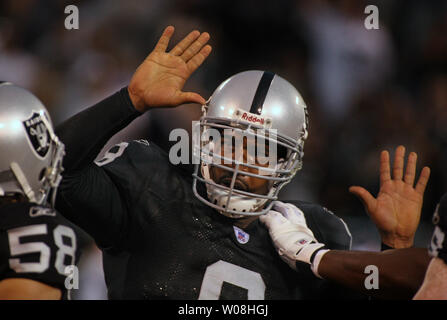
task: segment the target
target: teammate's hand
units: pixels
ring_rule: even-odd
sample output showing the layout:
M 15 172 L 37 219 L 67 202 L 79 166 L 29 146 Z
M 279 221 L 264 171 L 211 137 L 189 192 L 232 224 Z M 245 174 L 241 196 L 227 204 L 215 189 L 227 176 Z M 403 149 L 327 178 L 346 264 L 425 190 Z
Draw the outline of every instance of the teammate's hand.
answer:
M 393 169 L 393 179 L 391 179 L 389 153 L 383 150 L 380 157 L 380 189 L 376 199 L 364 188 L 357 186 L 350 187 L 349 191 L 357 196 L 363 203 L 367 212 L 379 230 L 383 243 L 394 248 L 407 248 L 413 246 L 414 236 L 420 220 L 424 192 L 430 175 L 430 170 L 427 166 L 423 168 L 415 188 L 414 184 L 416 172 L 417 153 L 411 152 L 408 157 L 406 171 L 404 176 L 404 165 L 405 149 L 403 145 L 396 148 Z
M 192 73 L 201 65 L 208 56 L 212 50 L 211 46 L 206 44 L 210 38 L 209 34 L 205 32 L 193 31 L 182 40 L 171 51 L 166 52 L 170 39 L 174 32 L 174 26 L 168 26 L 164 31 L 154 49 L 137 69 L 132 78 L 128 87 L 129 95 L 135 108 L 141 112 L 144 112 L 151 108 L 158 107 L 174 107 L 186 103 L 196 103 L 203 104 L 207 101 L 199 94 L 192 92 L 182 92 L 183 86 Z
M 296 262 L 303 262 L 309 264 L 316 275 L 319 276 L 316 272 L 318 266 L 313 264 L 315 257 L 314 253 L 322 249 L 325 244 L 318 243 L 314 236 L 312 231 L 307 226 L 303 212 L 292 204 L 275 201 L 274 207 L 268 213 L 260 216 L 260 221 L 265 224 L 268 229 L 274 245 L 278 252 L 282 260 L 286 262 L 292 269 L 296 270 Z

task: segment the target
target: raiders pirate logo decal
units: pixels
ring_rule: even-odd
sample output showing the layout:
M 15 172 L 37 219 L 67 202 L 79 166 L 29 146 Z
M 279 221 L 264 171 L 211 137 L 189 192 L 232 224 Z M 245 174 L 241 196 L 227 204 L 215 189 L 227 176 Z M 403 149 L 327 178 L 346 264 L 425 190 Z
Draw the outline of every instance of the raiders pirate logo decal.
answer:
M 32 116 L 28 119 L 23 122 L 25 128 L 30 142 L 37 154 L 42 157 L 45 157 L 48 152 L 50 145 L 50 135 L 47 127 L 42 119 L 42 115 L 37 112 L 33 112 Z

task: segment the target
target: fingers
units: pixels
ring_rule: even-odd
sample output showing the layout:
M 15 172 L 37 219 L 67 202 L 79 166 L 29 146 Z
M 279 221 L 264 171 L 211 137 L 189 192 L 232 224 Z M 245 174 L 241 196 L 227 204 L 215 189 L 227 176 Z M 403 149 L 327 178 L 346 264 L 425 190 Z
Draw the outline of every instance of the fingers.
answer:
M 191 103 L 197 103 L 203 105 L 207 102 L 206 101 L 203 97 L 196 93 L 192 92 L 182 92 L 179 96 L 179 100 L 178 104 Z
M 411 185 L 412 187 L 414 182 L 416 171 L 417 154 L 415 152 L 411 152 L 408 157 L 407 164 L 406 172 L 404 177 L 404 181 L 405 183 Z
M 206 44 L 210 38 L 210 36 L 206 31 L 199 36 L 199 38 L 195 41 L 188 47 L 186 49 L 181 55 L 180 57 L 186 62 L 187 62 L 198 53 L 201 51 L 201 50 Z
M 200 52 L 193 57 L 187 64 L 188 68 L 192 74 L 205 60 L 208 57 L 212 50 L 212 48 L 210 45 L 206 45 L 206 46 L 202 48 Z
M 273 207 L 273 211 L 279 212 L 280 213 L 288 220 L 292 223 L 302 225 L 302 224 L 306 225 L 306 222 L 304 214 L 299 208 L 294 205 L 290 203 L 284 203 L 280 201 L 275 201 Z
M 428 167 L 424 167 L 421 172 L 419 179 L 416 185 L 415 189 L 419 194 L 423 195 L 430 176 L 430 168 Z
M 285 204 L 287 205 L 289 209 L 288 211 L 288 215 L 286 218 L 293 223 L 299 225 L 305 225 L 307 226 L 305 217 L 303 212 L 297 207 L 289 203 Z
M 393 169 L 393 180 L 401 180 L 403 179 L 406 184 L 413 186 L 416 175 L 417 158 L 417 154 L 415 152 L 411 152 L 408 157 L 405 174 L 403 177 L 403 171 L 405 159 L 405 147 L 401 145 L 396 148 Z M 381 183 L 385 182 L 390 179 L 389 172 L 389 160 L 387 151 L 383 151 L 381 155 Z M 430 173 L 430 169 L 428 167 L 424 167 L 422 171 L 415 190 L 422 194 L 424 193 L 429 177 Z
M 154 51 L 163 52 L 165 52 L 169 44 L 169 41 L 174 32 L 174 28 L 173 26 L 169 26 L 165 28 L 162 35 L 156 45 L 154 49 Z
M 206 32 L 200 34 L 200 31 L 195 30 L 190 33 L 172 49 L 169 53 L 175 56 L 180 56 L 181 59 L 187 63 L 188 70 L 192 73 L 202 64 L 212 51 L 212 47 L 210 45 L 206 45 L 210 38 L 210 35 Z M 154 52 L 165 52 L 169 44 L 170 39 L 174 32 L 174 26 L 167 26 L 155 47 Z
M 259 218 L 262 223 L 266 225 L 266 227 L 270 230 L 275 228 L 283 224 L 283 223 L 287 222 L 287 220 L 281 213 L 271 210 L 269 212 L 265 214 L 260 216 L 260 218 Z
M 261 215 L 259 218 L 260 221 L 268 227 L 269 227 L 270 221 L 269 222 L 269 217 L 267 216 L 268 212 L 267 214 Z
M 196 30 L 195 30 L 190 33 L 180 42 L 169 52 L 172 54 L 178 56 L 182 54 L 200 35 L 200 32 Z
M 381 152 L 380 161 L 380 181 L 381 185 L 386 182 L 390 180 L 391 180 L 390 170 L 390 166 L 389 155 L 388 151 L 383 151 Z
M 361 187 L 357 186 L 352 186 L 349 188 L 349 192 L 350 192 L 357 196 L 363 204 L 368 213 L 372 212 L 375 207 L 376 201 L 376 199 L 365 189 Z
M 393 170 L 393 179 L 396 180 L 402 180 L 403 176 L 404 161 L 405 151 L 405 147 L 401 145 L 396 148 L 394 161 Z

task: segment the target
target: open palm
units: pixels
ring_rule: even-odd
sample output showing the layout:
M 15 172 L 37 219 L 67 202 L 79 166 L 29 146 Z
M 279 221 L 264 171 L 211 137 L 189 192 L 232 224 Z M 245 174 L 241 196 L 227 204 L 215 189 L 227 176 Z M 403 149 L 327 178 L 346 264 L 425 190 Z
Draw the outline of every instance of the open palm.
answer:
M 174 107 L 184 103 L 196 103 L 205 104 L 205 99 L 198 94 L 193 92 L 183 92 L 182 90 L 187 80 L 196 69 L 201 65 L 211 52 L 211 46 L 206 44 L 210 38 L 209 34 L 205 32 L 201 34 L 199 31 L 193 31 L 181 41 L 170 51 L 166 52 L 171 37 L 174 31 L 174 27 L 170 26 L 164 30 L 162 35 L 154 49 L 137 69 L 132 78 L 128 88 L 131 99 L 136 109 L 143 112 L 150 108 L 163 107 Z
M 393 179 L 391 179 L 389 155 L 387 151 L 382 151 L 380 162 L 380 189 L 376 199 L 365 189 L 357 186 L 350 187 L 350 192 L 354 193 L 363 202 L 368 213 L 379 230 L 383 242 L 388 245 L 395 248 L 409 247 L 413 245 L 414 236 L 420 220 L 424 192 L 430 175 L 430 168 L 424 167 L 414 188 L 417 158 L 417 154 L 413 152 L 409 153 L 406 171 L 404 176 L 404 165 L 405 149 L 402 145 L 396 148 L 393 170 Z

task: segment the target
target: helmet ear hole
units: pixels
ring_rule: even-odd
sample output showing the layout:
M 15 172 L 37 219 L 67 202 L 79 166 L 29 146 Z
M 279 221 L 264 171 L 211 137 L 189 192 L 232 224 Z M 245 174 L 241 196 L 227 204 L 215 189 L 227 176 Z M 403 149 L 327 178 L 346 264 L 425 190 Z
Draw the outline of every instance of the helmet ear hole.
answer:
M 46 174 L 46 168 L 44 168 L 40 171 L 39 176 L 39 180 L 41 183 L 44 179 Z
M 278 144 L 277 151 L 277 157 L 278 161 L 281 160 L 285 160 L 288 156 L 289 154 L 289 150 L 283 146 L 279 146 Z

